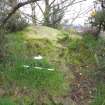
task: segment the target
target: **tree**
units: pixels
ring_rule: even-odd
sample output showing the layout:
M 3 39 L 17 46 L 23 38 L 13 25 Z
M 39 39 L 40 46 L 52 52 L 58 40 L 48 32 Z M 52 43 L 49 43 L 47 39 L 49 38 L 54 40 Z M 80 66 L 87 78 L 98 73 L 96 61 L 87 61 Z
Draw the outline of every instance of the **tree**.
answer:
M 42 24 L 46 26 L 54 27 L 55 28 L 59 27 L 60 23 L 61 24 L 63 17 L 64 19 L 65 13 L 68 8 L 69 7 L 77 3 L 79 3 L 84 1 L 86 0 L 77 1 L 79 0 L 59 0 L 61 1 L 55 0 L 51 0 L 53 1 L 48 0 L 44 0 L 43 3 L 44 5 L 45 3 L 45 9 L 43 10 L 41 5 L 38 3 L 37 4 L 37 5 L 39 8 L 42 14 L 43 19 L 42 20 Z
M 60 9 L 59 3 L 57 7 L 53 7 L 53 13 L 50 15 L 51 19 L 50 17 L 50 22 L 52 27 L 57 28 L 59 27 L 64 16 L 64 11 L 62 10 L 63 11 L 59 11 Z
M 104 32 L 105 28 L 105 11 L 97 11 L 95 16 L 92 16 L 91 19 L 90 24 L 91 22 L 92 26 L 94 26 L 98 28 L 99 32 L 101 31 L 101 28 Z
M 26 21 L 21 15 L 20 11 L 18 10 L 11 18 L 11 20 L 10 18 L 6 24 L 5 23 L 5 28 L 9 31 L 13 31 L 11 32 L 15 31 L 20 30 L 25 27 L 26 24 L 27 26 Z M 2 21 L 3 23 L 5 17 L 6 17 L 8 13 L 10 13 L 12 8 L 14 8 L 14 6 L 18 4 L 18 0 L 12 0 L 14 1 L 10 0 L 3 0 L 1 1 L 0 2 L 0 8 L 1 6 L 0 12 L 1 16 L 0 17 L 0 24 L 2 24 Z
M 32 17 L 32 22 L 35 26 L 37 24 L 36 19 L 36 10 L 35 12 L 36 8 L 36 3 L 32 3 L 29 5 L 31 5 Z
M 6 28 L 8 23 L 8 26 L 12 26 L 9 22 L 13 22 L 13 23 L 14 25 L 15 21 L 14 23 L 13 20 L 13 16 L 15 13 L 16 18 L 15 16 L 14 20 L 18 20 L 19 23 L 20 19 L 20 16 L 19 18 L 20 14 L 17 10 L 19 10 L 19 8 L 25 5 L 36 2 L 37 1 L 39 0 L 30 0 L 22 2 L 18 2 L 18 0 L 0 0 L 0 61 L 4 60 L 6 53 L 5 55 L 6 51 L 4 50 L 6 50 L 5 46 L 6 40 L 5 36 L 6 36 L 5 30 L 5 26 Z M 18 26 L 22 26 L 17 24 L 16 24 Z M 12 16 L 12 20 L 10 20 L 11 18 Z M 13 26 L 13 30 L 14 30 L 14 26 Z
M 45 10 L 43 16 L 44 20 L 43 18 L 44 22 L 43 24 L 47 26 L 54 27 L 52 28 L 57 28 L 59 26 L 64 15 L 64 11 L 62 10 L 61 9 L 61 5 L 59 5 L 59 3 L 54 4 L 54 1 L 50 3 L 46 0 L 45 1 Z M 56 5 L 56 6 L 55 7 L 55 5 Z
M 99 1 L 101 4 L 102 9 L 105 9 L 105 0 L 99 0 Z
M 95 27 L 97 31 L 96 37 L 97 36 L 98 36 L 101 30 L 104 31 L 105 31 L 105 16 L 104 3 L 105 3 L 104 0 L 99 0 L 99 2 L 101 5 L 101 10 L 96 10 L 95 13 L 90 16 L 89 21 L 90 19 L 90 25 L 91 23 L 92 27 Z
M 18 9 L 28 4 L 35 3 L 36 1 L 40 1 L 38 0 L 26 0 L 28 1 L 20 2 L 16 4 L 15 5 L 7 15 L 3 20 L 1 23 L 1 26 L 5 25 L 6 23 L 12 16 Z

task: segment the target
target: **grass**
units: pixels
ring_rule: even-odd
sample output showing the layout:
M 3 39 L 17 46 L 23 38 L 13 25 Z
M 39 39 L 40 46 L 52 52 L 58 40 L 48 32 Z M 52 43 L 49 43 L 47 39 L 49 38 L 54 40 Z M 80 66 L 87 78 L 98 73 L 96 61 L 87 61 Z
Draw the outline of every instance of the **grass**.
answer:
M 63 42 L 60 44 L 65 43 L 64 47 L 65 46 L 66 46 L 66 50 L 67 50 L 65 57 L 65 58 L 68 63 L 80 65 L 85 64 L 83 65 L 91 63 L 93 63 L 91 64 L 95 63 L 94 56 L 93 58 L 94 54 L 95 53 L 90 50 L 92 47 L 88 47 L 88 46 L 91 42 L 88 44 L 83 37 L 83 39 L 74 39 L 70 38 L 68 41 L 68 39 L 64 41 L 63 39 Z M 66 43 L 67 42 L 69 43 Z
M 50 56 L 51 51 L 54 50 L 54 46 L 52 44 L 49 40 L 44 38 L 42 39 L 36 39 L 38 40 L 32 39 L 34 40 L 30 39 L 26 40 L 24 37 L 24 34 L 20 32 L 21 33 L 17 32 L 18 33 L 13 33 L 9 35 L 8 40 L 9 41 L 7 45 L 8 51 L 8 62 L 7 67 L 5 71 L 5 74 L 9 81 L 16 82 L 16 84 L 23 86 L 35 88 L 40 90 L 40 88 L 47 90 L 51 92 L 51 91 L 55 91 L 57 92 L 61 89 L 62 91 L 61 86 L 63 89 L 64 76 L 63 78 L 62 72 L 61 74 L 59 70 L 56 70 L 56 67 L 52 66 L 54 65 L 50 63 L 47 61 L 48 57 L 47 59 L 48 53 Z M 34 57 L 40 55 L 38 54 L 43 54 L 40 56 L 43 56 L 43 59 L 39 60 L 35 60 Z M 55 71 L 50 71 L 53 70 Z M 27 67 L 28 66 L 30 67 Z
M 103 84 L 101 84 L 97 86 L 97 88 L 96 93 L 94 97 L 95 97 L 92 102 L 91 105 L 105 105 L 105 85 Z
M 14 102 L 7 98 L 0 98 L 0 105 L 16 105 Z
M 60 38 L 62 33 L 59 31 L 55 29 L 49 27 L 41 26 L 34 26 L 36 27 L 32 26 L 31 27 L 27 27 L 26 30 L 25 28 L 23 32 L 27 40 L 28 39 L 41 39 L 45 38 L 51 41 L 53 41 L 54 44 L 54 41 L 57 41 L 57 38 Z
M 71 33 L 69 32 L 60 32 L 57 30 L 46 27 L 39 27 L 40 26 L 33 28 L 33 26 L 27 28 L 20 32 L 13 33 L 9 33 L 6 37 L 7 37 L 7 42 L 6 46 L 7 50 L 7 57 L 5 67 L 1 64 L 0 67 L 0 84 L 5 87 L 8 91 L 6 95 L 7 96 L 11 97 L 15 97 L 16 102 L 19 103 L 17 100 L 20 100 L 21 97 L 20 92 L 23 96 L 22 98 L 25 104 L 26 105 L 28 104 L 27 100 L 29 100 L 29 105 L 35 97 L 35 100 L 33 101 L 37 101 L 40 94 L 41 98 L 45 96 L 46 98 L 48 94 L 52 95 L 54 97 L 58 96 L 62 97 L 62 95 L 67 95 L 67 91 L 70 91 L 70 87 L 71 83 L 74 78 L 74 76 L 72 72 L 76 72 L 76 71 L 84 73 L 86 76 L 95 72 L 96 73 L 95 69 L 96 70 L 98 63 L 101 68 L 100 64 L 103 65 L 105 64 L 104 59 L 105 58 L 100 55 L 104 55 L 105 52 L 104 47 L 105 41 L 101 39 L 96 40 L 92 37 L 90 36 L 86 36 L 82 37 L 76 35 L 79 34 L 73 31 Z M 100 96 L 97 96 L 97 94 L 94 95 L 95 99 L 93 103 L 92 101 L 92 105 L 99 105 L 95 103 L 103 103 L 104 99 L 105 98 L 98 98 L 100 97 L 104 97 L 104 90 L 102 87 L 102 92 Z M 15 94 L 17 90 L 18 87 L 19 89 L 19 94 L 16 96 Z M 27 93 L 28 90 L 30 93 L 26 94 L 23 94 L 24 90 Z M 1 98 L 2 101 L 6 99 L 5 98 Z M 48 98 L 44 100 L 46 100 L 50 103 Z M 104 70 L 100 72 L 101 74 L 105 71 Z M 94 75 L 94 79 L 98 76 Z M 41 59 L 35 59 L 39 57 Z M 9 93 L 9 90 L 13 91 Z M 93 79 L 91 74 L 90 78 L 92 78 Z M 97 84 L 99 83 L 97 80 Z M 97 90 L 98 92 L 98 88 L 97 86 Z M 103 86 L 105 85 L 100 85 Z M 100 89 L 101 91 L 101 86 Z M 9 100 L 8 98 L 7 101 Z M 44 96 L 43 95 L 44 92 Z
M 6 69 L 5 74 L 9 81 L 14 82 L 18 85 L 16 86 L 20 86 L 24 87 L 24 86 L 28 88 L 33 88 L 38 90 L 43 89 L 49 91 L 51 94 L 52 90 L 54 93 L 55 91 L 58 92 L 61 88 L 62 86 L 63 88 L 64 80 L 62 73 L 61 73 L 54 68 L 53 66 L 49 65 L 47 61 L 43 60 L 37 61 L 32 59 L 28 60 L 30 59 L 26 60 L 25 59 L 23 63 L 21 59 L 21 62 L 17 60 L 17 64 L 12 67 L 7 68 L 7 71 Z
M 38 32 L 37 36 L 34 31 L 36 30 L 32 30 L 34 28 L 28 28 L 23 31 L 14 33 L 10 33 L 6 36 L 7 38 L 7 42 L 6 46 L 7 50 L 7 60 L 4 62 L 6 62 L 5 67 L 2 67 L 4 65 L 1 65 L 2 69 L 4 70 L 0 70 L 0 74 L 2 75 L 3 79 L 3 81 L 1 81 L 1 85 L 6 88 L 8 89 L 8 90 L 8 93 L 6 90 L 6 96 L 13 97 L 15 97 L 17 101 L 19 96 L 20 97 L 22 96 L 20 95 L 15 96 L 15 92 L 18 87 L 19 89 L 19 94 L 20 92 L 23 96 L 22 99 L 23 97 L 23 102 L 27 105 L 27 103 L 24 99 L 26 96 L 25 94 L 21 93 L 21 88 L 22 89 L 24 90 L 24 87 L 26 92 L 30 90 L 31 92 L 31 93 L 27 95 L 29 96 L 28 99 L 29 99 L 30 95 L 34 96 L 35 100 L 38 100 L 38 98 L 35 98 L 36 97 L 44 92 L 46 97 L 47 97 L 47 94 L 49 94 L 53 96 L 57 96 L 62 95 L 66 92 L 68 88 L 68 84 L 66 83 L 65 82 L 64 73 L 63 75 L 62 70 L 58 69 L 54 63 L 58 55 L 56 55 L 58 50 L 57 47 L 52 41 L 54 38 L 54 43 L 56 38 L 57 41 L 57 37 L 52 35 L 51 39 L 47 34 L 48 38 L 44 37 L 41 37 Z M 30 38 L 30 32 L 31 31 L 34 37 Z M 36 56 L 36 58 L 41 55 L 42 59 L 35 59 Z M 59 31 L 53 29 L 50 30 L 53 31 L 56 33 L 56 31 L 59 33 Z M 46 27 L 42 30 L 45 31 Z M 50 31 L 47 32 L 50 33 Z M 29 36 L 29 37 L 27 36 L 28 34 Z M 13 90 L 11 91 L 9 91 L 9 90 Z M 30 103 L 32 100 L 32 99 L 29 100 L 31 100 Z M 29 31 L 26 30 L 30 30 L 30 31 Z M 37 37 L 38 36 L 39 35 L 39 37 Z
M 95 82 L 93 83 L 97 86 L 95 88 L 97 91 L 96 90 L 94 96 L 92 92 L 93 98 L 94 98 L 90 104 L 91 105 L 105 105 L 105 84 L 104 86 L 105 80 L 105 40 L 104 40 L 100 38 L 97 40 L 93 39 L 95 38 L 89 35 L 87 36 L 88 35 L 84 36 L 82 39 L 79 39 L 75 38 L 77 39 L 68 38 L 68 36 L 63 40 L 58 41 L 64 46 L 66 47 L 65 50 L 66 48 L 66 53 L 63 54 L 65 54 L 64 59 L 66 59 L 66 61 L 69 65 L 72 64 L 70 65 L 75 65 L 74 69 L 72 68 L 70 69 L 74 72 L 81 72 L 83 76 L 84 75 L 87 76 Z M 102 82 L 101 84 L 99 83 Z M 82 83 L 82 80 L 81 81 Z

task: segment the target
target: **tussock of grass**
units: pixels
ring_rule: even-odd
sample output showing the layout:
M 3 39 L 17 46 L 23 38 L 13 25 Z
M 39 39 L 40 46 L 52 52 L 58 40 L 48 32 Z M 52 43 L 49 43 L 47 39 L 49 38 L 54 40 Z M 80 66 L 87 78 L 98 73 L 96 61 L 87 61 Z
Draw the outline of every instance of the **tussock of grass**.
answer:
M 23 32 L 25 36 L 23 36 L 27 39 L 44 39 L 42 38 L 50 39 L 48 40 L 55 42 L 53 41 L 57 41 L 57 37 L 58 38 L 62 37 L 60 36 L 61 34 L 61 32 L 55 29 L 44 26 L 30 26 L 32 27 L 27 27 Z

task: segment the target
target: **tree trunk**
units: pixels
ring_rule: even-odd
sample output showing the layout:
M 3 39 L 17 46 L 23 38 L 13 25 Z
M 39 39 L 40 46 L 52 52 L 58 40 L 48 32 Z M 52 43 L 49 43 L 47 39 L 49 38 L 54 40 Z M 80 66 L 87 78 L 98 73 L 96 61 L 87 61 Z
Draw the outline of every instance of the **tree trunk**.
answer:
M 49 0 L 45 0 L 45 6 L 44 19 L 44 25 L 49 26 L 49 10 L 50 12 L 49 4 Z
M 4 29 L 0 27 L 0 63 L 3 63 L 4 59 L 6 54 L 5 54 L 6 52 L 5 49 L 6 51 L 5 46 L 6 41 L 5 34 L 5 30 Z
M 32 16 L 32 22 L 35 26 L 36 24 L 36 12 L 35 11 L 36 7 L 35 3 L 33 3 L 31 4 Z

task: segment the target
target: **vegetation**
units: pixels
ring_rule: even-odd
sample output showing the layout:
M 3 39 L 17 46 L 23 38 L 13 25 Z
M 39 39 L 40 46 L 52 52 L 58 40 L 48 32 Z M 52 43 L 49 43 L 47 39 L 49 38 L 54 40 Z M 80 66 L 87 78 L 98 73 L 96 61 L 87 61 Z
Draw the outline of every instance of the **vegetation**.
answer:
M 104 4 L 105 6 L 105 1 L 103 0 L 96 0 L 94 6 L 95 4 L 95 12 L 94 10 L 89 19 L 90 23 L 91 24 L 93 28 L 95 28 L 96 33 L 95 34 L 96 37 L 99 36 L 99 35 L 101 31 L 105 31 L 105 8 Z M 101 9 L 97 10 L 96 7 L 97 9 L 97 4 L 100 5 Z
M 91 105 L 93 105 L 96 103 L 102 103 L 104 100 L 104 85 L 103 86 L 104 80 L 104 64 L 105 66 L 104 57 L 104 47 L 105 41 L 100 38 L 100 39 L 96 40 L 90 35 L 86 35 L 83 37 L 79 36 L 78 37 L 76 32 L 72 30 L 70 35 L 69 32 L 62 31 L 62 32 L 56 30 L 41 26 L 39 30 L 45 30 L 42 32 L 38 31 L 37 27 L 32 26 L 27 28 L 22 31 L 13 33 L 9 33 L 6 37 L 7 41 L 6 47 L 7 55 L 5 62 L 5 68 L 3 64 L 3 62 L 0 66 L 1 67 L 0 74 L 0 83 L 2 87 L 0 87 L 0 94 L 2 102 L 1 100 L 0 102 L 4 104 L 2 105 L 7 105 L 7 103 L 11 105 L 14 102 L 17 104 L 23 103 L 23 105 L 28 105 L 32 104 L 32 103 L 37 105 L 45 103 L 45 104 L 50 105 L 56 105 L 61 103 L 64 104 L 66 100 L 64 97 L 65 96 L 68 98 L 72 99 L 71 102 L 73 104 L 72 100 L 78 104 L 79 103 L 83 103 L 87 102 L 88 104 L 88 100 L 92 97 L 97 97 L 92 101 Z M 51 32 L 56 32 L 56 36 L 55 34 L 51 34 L 50 38 L 48 35 L 50 29 Z M 100 93 L 100 96 L 97 96 L 96 92 L 100 92 L 101 87 L 102 89 L 103 94 Z M 40 34 L 45 32 L 44 31 L 46 32 L 46 35 L 41 36 Z M 3 96 L 9 97 L 9 99 L 5 99 Z M 84 85 L 86 90 L 83 89 Z M 102 84 L 100 84 L 100 81 L 102 81 Z M 87 100 L 85 97 L 88 96 Z M 73 98 L 75 96 L 78 98 Z M 79 98 L 78 95 L 78 91 L 79 93 Z M 99 85 L 100 87 L 96 87 Z M 89 93 L 91 90 L 91 94 Z M 10 100 L 10 99 L 14 101 L 10 101 Z
M 96 15 L 91 16 L 90 21 L 91 25 L 94 27 L 96 27 L 97 31 L 97 35 L 99 35 L 100 31 L 103 30 L 104 32 L 105 28 L 105 11 L 101 10 L 103 11 L 98 11 L 94 14 Z
M 60 0 L 62 1 L 52 0 L 50 3 L 50 0 L 45 0 L 41 2 L 41 0 L 31 0 L 23 1 L 13 0 L 15 1 L 9 0 L 1 0 L 0 3 L 0 64 L 0 105 L 71 105 L 105 105 L 105 84 L 104 86 L 105 80 L 105 39 L 98 36 L 100 32 L 105 30 L 104 21 L 105 4 L 104 0 L 98 0 L 99 4 L 101 7 L 100 11 L 96 11 L 91 17 L 91 23 L 92 27 L 89 31 L 79 32 L 72 28 L 66 28 L 66 25 L 68 26 L 69 21 L 64 19 L 66 12 L 67 8 L 73 5 L 85 1 L 79 0 L 81 1 L 75 0 Z M 26 4 L 30 5 L 30 9 L 32 9 L 31 14 L 32 15 L 24 13 L 23 6 L 28 5 Z M 39 9 L 42 14 L 42 18 L 39 18 L 36 14 L 36 8 Z M 82 13 L 78 13 L 72 22 Z M 64 20 L 66 23 L 64 29 L 62 26 Z M 42 7 L 41 3 L 45 3 L 45 7 Z M 45 26 L 41 26 L 44 24 Z
M 2 98 L 0 100 L 0 105 L 17 105 L 14 103 L 9 99 L 5 98 L 6 99 Z

